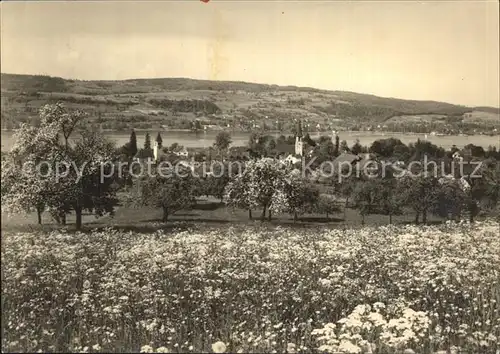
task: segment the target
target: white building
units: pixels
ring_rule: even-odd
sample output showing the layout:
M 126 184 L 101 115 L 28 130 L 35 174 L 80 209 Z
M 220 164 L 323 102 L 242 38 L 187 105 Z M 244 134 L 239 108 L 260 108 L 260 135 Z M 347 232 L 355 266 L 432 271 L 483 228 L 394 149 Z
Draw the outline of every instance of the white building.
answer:
M 295 134 L 295 155 L 302 156 L 303 156 L 303 140 L 302 125 L 300 120 L 297 125 L 297 128 Z

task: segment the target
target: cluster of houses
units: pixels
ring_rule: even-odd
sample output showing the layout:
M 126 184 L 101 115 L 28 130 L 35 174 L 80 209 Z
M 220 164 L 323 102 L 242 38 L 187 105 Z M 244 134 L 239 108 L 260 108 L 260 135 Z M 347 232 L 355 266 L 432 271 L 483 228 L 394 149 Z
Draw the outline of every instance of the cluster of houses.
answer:
M 299 121 L 296 126 L 293 145 L 286 142 L 277 142 L 267 153 L 271 156 L 296 166 L 306 158 L 309 160 L 316 152 L 315 148 L 305 141 L 301 122 Z M 380 163 L 384 162 L 385 168 L 396 167 L 400 171 L 405 168 L 404 163 L 398 161 L 394 162 L 377 160 L 374 155 L 368 153 L 356 154 L 346 151 L 340 151 L 340 153 L 330 164 L 334 169 L 345 167 L 351 165 L 351 171 L 357 171 L 370 172 L 376 170 L 380 167 Z M 184 147 L 169 149 L 162 147 L 160 141 L 154 141 L 153 150 L 153 156 L 155 164 L 165 160 L 171 160 L 173 159 L 189 168 L 195 168 L 194 161 L 200 162 L 212 160 L 213 156 L 206 156 L 207 149 L 188 149 Z M 252 156 L 252 150 L 248 147 L 240 146 L 230 148 L 224 157 L 228 160 L 249 160 Z M 455 151 L 452 157 L 454 161 L 463 161 L 463 152 Z M 338 142 L 338 138 L 337 133 L 333 130 L 331 139 L 334 146 Z M 468 188 L 467 182 L 463 179 L 464 188 Z M 203 157 L 200 159 L 194 158 L 197 154 Z M 450 180 L 451 176 L 446 176 L 446 180 Z
M 284 160 L 292 164 L 295 164 L 301 161 L 304 156 L 312 156 L 313 152 L 312 147 L 308 146 L 304 143 L 304 137 L 301 122 L 298 122 L 295 134 L 295 144 L 290 144 L 283 142 L 278 143 L 270 152 L 271 156 Z M 170 155 L 174 155 L 181 159 L 187 159 L 196 153 L 196 149 L 192 149 L 191 153 L 184 147 L 172 150 L 162 147 L 161 141 L 155 140 L 153 147 L 153 160 L 157 163 L 165 159 Z M 253 152 L 247 147 L 239 146 L 230 148 L 226 157 L 229 159 L 236 159 L 245 160 L 250 158 Z M 332 143 L 336 137 L 336 132 L 334 137 L 332 135 Z M 207 149 L 198 149 L 202 151 Z
M 180 158 L 186 158 L 186 160 L 189 156 L 189 153 L 186 147 L 181 147 L 178 149 L 173 149 L 171 150 L 165 149 L 161 146 L 161 142 L 157 141 L 155 141 L 153 145 L 153 157 L 155 162 L 159 162 L 163 160 L 164 158 L 170 154 L 172 154 Z

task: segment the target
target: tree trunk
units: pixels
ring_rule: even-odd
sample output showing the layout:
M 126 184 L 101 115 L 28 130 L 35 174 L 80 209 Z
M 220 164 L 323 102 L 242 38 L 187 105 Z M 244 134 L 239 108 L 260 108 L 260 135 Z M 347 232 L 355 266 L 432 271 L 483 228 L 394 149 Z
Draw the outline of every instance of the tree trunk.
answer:
M 418 226 L 419 222 L 419 218 L 420 214 L 421 213 L 417 212 L 415 218 L 415 224 L 417 224 Z
M 81 207 L 77 207 L 75 208 L 76 222 L 76 228 L 77 230 L 81 230 L 82 224 L 82 209 Z
M 252 220 L 253 219 L 252 214 L 252 210 L 250 209 L 248 209 L 249 220 Z
M 348 198 L 347 196 L 344 208 L 344 222 L 346 219 L 346 211 L 348 207 L 349 196 Z
M 167 208 L 163 208 L 163 215 L 162 220 L 165 224 L 168 220 L 168 210 Z
M 60 216 L 56 213 L 52 213 L 51 211 L 51 215 L 54 221 L 59 225 L 61 224 Z
M 272 213 L 271 210 L 268 210 L 268 221 L 271 221 L 272 217 Z
M 329 220 L 329 213 L 326 213 L 326 219 Z
M 363 212 L 361 215 L 362 221 L 362 225 L 365 225 L 365 216 Z
M 60 217 L 61 223 L 62 225 L 66 225 L 66 214 L 63 212 Z
M 422 213 L 422 221 L 425 225 L 427 222 L 427 210 L 423 210 Z
M 42 223 L 42 216 L 43 208 L 39 207 L 37 207 L 37 220 L 39 225 L 43 224 Z
M 473 200 L 470 204 L 469 213 L 469 222 L 471 223 L 475 222 L 474 221 L 475 216 L 477 216 L 479 212 L 479 208 L 477 203 L 474 201 Z
M 263 210 L 261 216 L 261 221 L 264 221 L 265 220 L 266 210 L 266 205 L 264 205 Z
M 392 224 L 392 214 L 389 214 L 389 224 Z
M 294 221 L 295 223 L 298 219 L 298 217 L 297 212 L 294 212 Z

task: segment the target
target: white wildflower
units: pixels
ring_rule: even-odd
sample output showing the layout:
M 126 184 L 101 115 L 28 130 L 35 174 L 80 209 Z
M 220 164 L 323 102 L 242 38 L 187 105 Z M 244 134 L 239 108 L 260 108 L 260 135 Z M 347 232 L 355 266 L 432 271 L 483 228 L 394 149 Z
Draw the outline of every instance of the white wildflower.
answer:
M 215 353 L 225 353 L 225 352 L 227 348 L 225 343 L 221 341 L 219 341 L 217 342 L 212 344 L 212 351 Z

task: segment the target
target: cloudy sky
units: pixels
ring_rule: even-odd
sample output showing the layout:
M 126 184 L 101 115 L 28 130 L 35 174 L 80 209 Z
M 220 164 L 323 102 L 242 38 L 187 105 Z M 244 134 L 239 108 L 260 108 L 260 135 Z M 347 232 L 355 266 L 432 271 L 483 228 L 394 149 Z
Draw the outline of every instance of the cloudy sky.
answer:
M 164 77 L 184 77 L 220 80 L 231 80 L 316 87 L 325 89 L 344 90 L 401 98 L 437 100 L 468 105 L 499 105 L 499 6 L 497 1 L 362 1 L 356 3 L 336 1 L 241 1 L 212 0 L 207 4 L 195 0 L 182 1 L 130 2 L 1 2 L 1 71 L 5 73 L 42 74 L 79 79 L 114 79 Z

